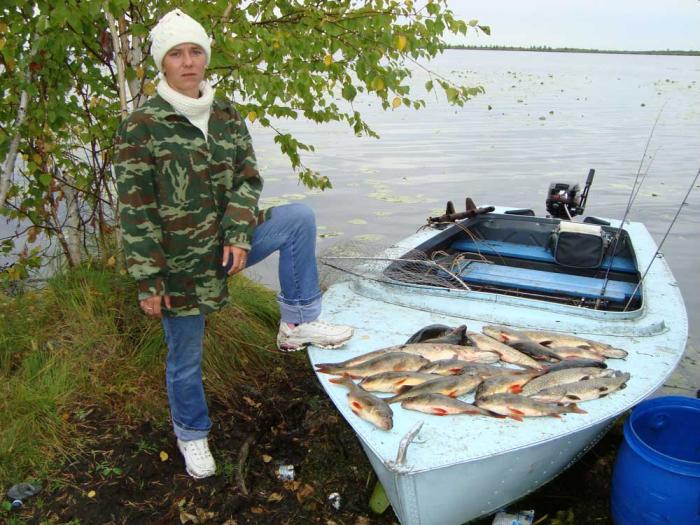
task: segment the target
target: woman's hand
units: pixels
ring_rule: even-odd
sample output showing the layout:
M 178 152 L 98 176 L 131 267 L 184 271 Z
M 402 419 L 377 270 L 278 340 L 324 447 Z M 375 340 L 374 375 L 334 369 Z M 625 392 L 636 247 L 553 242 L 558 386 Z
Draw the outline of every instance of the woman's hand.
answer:
M 245 268 L 247 260 L 248 254 L 247 250 L 234 246 L 228 246 L 224 245 L 223 251 L 222 266 L 226 268 L 230 260 L 232 260 L 232 265 L 228 271 L 228 275 L 232 275 L 239 272 Z
M 155 295 L 141 301 L 140 302 L 140 306 L 146 315 L 153 317 L 160 318 L 161 316 L 161 302 L 165 304 L 165 307 L 169 309 L 171 308 L 170 299 L 169 295 Z

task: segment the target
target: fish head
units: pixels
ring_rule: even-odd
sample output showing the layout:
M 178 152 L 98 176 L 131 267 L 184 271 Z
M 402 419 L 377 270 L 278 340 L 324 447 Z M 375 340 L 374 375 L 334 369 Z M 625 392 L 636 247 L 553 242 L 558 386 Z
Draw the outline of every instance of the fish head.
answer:
M 503 326 L 497 325 L 487 325 L 482 328 L 482 332 L 486 335 L 501 342 L 506 343 L 521 339 L 518 335 L 516 331 Z

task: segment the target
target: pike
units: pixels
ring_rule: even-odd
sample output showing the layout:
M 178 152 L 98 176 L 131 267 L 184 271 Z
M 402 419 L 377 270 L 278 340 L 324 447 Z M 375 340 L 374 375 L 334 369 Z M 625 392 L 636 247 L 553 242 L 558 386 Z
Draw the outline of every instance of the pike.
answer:
M 384 372 L 366 377 L 359 382 L 359 386 L 366 390 L 371 392 L 398 393 L 406 386 L 414 386 L 439 377 L 439 376 L 429 373 L 423 373 L 419 370 L 418 372 L 396 371 Z
M 389 404 L 394 403 L 420 395 L 431 393 L 438 393 L 452 397 L 456 397 L 470 392 L 475 389 L 481 380 L 478 376 L 464 375 L 458 375 L 454 376 L 445 376 L 434 379 L 412 387 L 407 387 L 396 395 L 384 400 Z
M 414 397 L 412 397 L 401 402 L 401 407 L 405 409 L 417 411 L 439 416 L 464 414 L 473 415 L 482 415 L 492 417 L 502 417 L 469 403 L 441 394 L 425 394 Z
M 604 397 L 609 394 L 625 387 L 631 376 L 629 373 L 623 373 L 613 377 L 606 377 L 591 379 L 544 389 L 530 396 L 529 398 L 537 401 L 559 403 L 565 403 L 586 401 Z
M 558 356 L 560 360 L 573 359 L 586 359 L 603 362 L 605 358 L 603 355 L 589 348 L 577 347 L 550 347 L 550 350 Z
M 330 382 L 346 386 L 349 390 L 347 397 L 351 410 L 359 417 L 365 420 L 379 428 L 388 431 L 393 427 L 393 412 L 385 401 L 371 394 L 355 384 L 349 377 L 345 376 L 331 379 Z
M 593 367 L 582 367 L 578 368 L 572 368 L 549 372 L 533 379 L 522 388 L 521 395 L 530 396 L 544 389 L 591 379 L 602 377 L 610 377 L 616 372 L 612 370 Z
M 500 393 L 507 393 L 516 394 L 520 392 L 525 384 L 537 376 L 541 375 L 541 372 L 523 372 L 519 374 L 505 375 L 501 375 L 489 378 L 483 381 L 476 390 L 475 397 L 477 399 Z
M 578 413 L 583 414 L 588 413 L 584 410 L 579 408 L 576 404 L 572 404 L 563 406 L 552 404 L 542 403 L 528 397 L 513 394 L 501 393 L 477 399 L 476 405 L 487 410 L 522 422 L 524 417 L 538 417 L 547 416 L 560 418 L 560 414 L 571 413 Z
M 353 378 L 359 378 L 390 371 L 415 371 L 430 361 L 425 358 L 417 355 L 400 352 L 390 352 L 353 366 L 335 365 L 331 364 L 317 365 L 317 371 L 321 373 L 340 375 L 346 375 Z
M 529 368 L 537 369 L 541 369 L 542 365 L 527 355 L 491 337 L 475 332 L 467 332 L 466 335 L 471 343 L 480 350 L 485 351 L 489 351 L 498 353 L 501 361 Z

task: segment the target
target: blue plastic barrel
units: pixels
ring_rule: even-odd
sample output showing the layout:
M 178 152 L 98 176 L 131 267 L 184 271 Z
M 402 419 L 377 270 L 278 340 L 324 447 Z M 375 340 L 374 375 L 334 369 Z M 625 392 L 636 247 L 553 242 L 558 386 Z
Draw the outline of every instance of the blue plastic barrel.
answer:
M 624 425 L 624 440 L 617 456 L 612 479 L 611 510 L 615 525 L 700 525 L 700 400 L 686 397 L 667 396 L 647 400 L 635 407 Z

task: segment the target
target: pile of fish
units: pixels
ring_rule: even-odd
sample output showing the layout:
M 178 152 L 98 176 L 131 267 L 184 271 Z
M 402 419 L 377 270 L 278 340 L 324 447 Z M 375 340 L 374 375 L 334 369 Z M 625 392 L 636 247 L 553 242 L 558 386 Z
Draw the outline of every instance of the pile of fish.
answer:
M 463 414 L 502 418 L 508 417 L 520 421 L 525 417 L 551 416 L 556 417 L 566 413 L 587 413 L 575 404 L 600 398 L 625 387 L 631 375 L 607 368 L 606 359 L 625 359 L 628 352 L 604 343 L 556 332 L 517 330 L 501 326 L 485 326 L 482 333 L 468 331 L 466 326 L 452 328 L 442 325 L 430 325 L 418 331 L 405 344 L 379 349 L 341 362 L 316 364 L 317 372 L 339 376 L 329 381 L 349 388 L 347 396 L 351 410 L 357 415 L 381 429 L 390 430 L 393 425 L 392 404 L 399 403 L 402 408 L 440 416 Z M 469 403 L 457 398 L 474 392 L 474 403 Z M 389 397 L 378 397 L 377 393 L 393 394 Z

